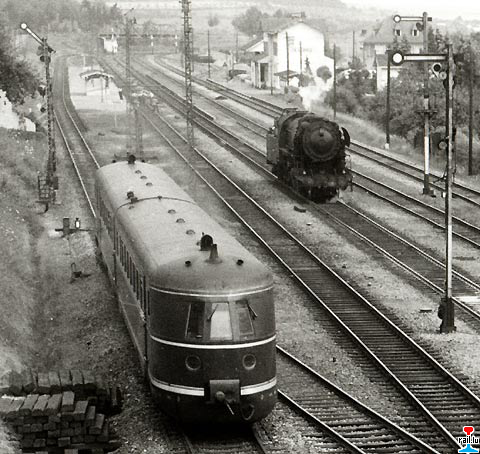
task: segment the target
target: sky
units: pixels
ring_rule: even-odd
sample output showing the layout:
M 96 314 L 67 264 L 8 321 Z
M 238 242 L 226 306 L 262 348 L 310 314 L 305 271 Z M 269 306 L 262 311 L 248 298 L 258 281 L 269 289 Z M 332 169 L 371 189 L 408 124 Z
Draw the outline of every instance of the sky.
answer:
M 431 16 L 437 18 L 454 19 L 461 15 L 463 19 L 480 19 L 480 2 L 472 0 L 424 0 L 420 1 L 416 0 L 343 0 L 346 4 L 358 7 L 372 7 L 395 11 L 400 14 L 409 15 L 421 15 L 425 10 Z

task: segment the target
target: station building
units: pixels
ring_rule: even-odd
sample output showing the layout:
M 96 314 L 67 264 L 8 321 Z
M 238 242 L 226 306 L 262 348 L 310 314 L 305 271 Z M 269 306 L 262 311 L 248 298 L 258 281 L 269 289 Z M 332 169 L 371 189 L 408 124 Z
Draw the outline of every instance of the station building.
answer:
M 325 56 L 325 43 L 324 34 L 319 30 L 303 22 L 302 18 L 281 24 L 269 24 L 267 20 L 263 25 L 264 31 L 262 36 L 244 46 L 245 54 L 250 55 L 251 75 L 252 85 L 258 88 L 283 88 L 287 83 L 288 76 L 290 85 L 296 85 L 300 75 L 307 73 L 313 77 L 321 66 L 326 66 L 333 75 L 333 59 Z

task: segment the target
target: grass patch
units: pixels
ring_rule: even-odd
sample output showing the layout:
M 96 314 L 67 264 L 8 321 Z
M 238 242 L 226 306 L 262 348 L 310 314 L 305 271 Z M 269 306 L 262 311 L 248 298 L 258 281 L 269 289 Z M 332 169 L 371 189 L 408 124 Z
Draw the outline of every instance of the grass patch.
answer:
M 35 300 L 36 284 L 34 239 L 42 230 L 37 218 L 37 173 L 43 170 L 46 156 L 45 136 L 41 134 L 0 129 L 0 138 L 2 145 L 2 165 L 0 169 L 0 186 L 1 190 L 0 205 L 0 234 L 2 238 L 0 245 L 0 287 L 2 291 L 0 323 L 0 371 L 14 367 L 23 359 L 29 358 L 29 342 L 25 340 L 31 334 L 30 323 Z

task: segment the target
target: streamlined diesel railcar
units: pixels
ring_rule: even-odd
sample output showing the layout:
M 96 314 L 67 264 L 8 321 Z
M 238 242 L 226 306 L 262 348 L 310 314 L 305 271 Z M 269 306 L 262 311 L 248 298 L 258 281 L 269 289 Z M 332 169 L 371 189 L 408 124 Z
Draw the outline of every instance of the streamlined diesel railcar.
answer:
M 272 273 L 195 204 L 193 200 L 158 167 L 132 160 L 103 166 L 96 173 L 97 224 L 96 237 L 98 247 L 118 298 L 118 302 L 139 357 L 140 363 L 156 401 L 164 412 L 185 423 L 251 423 L 268 415 L 276 401 L 275 328 Z
M 272 172 L 280 179 L 299 193 L 318 203 L 329 201 L 339 195 L 340 190 L 345 190 L 352 181 L 352 174 L 346 163 L 346 156 L 345 147 L 350 145 L 350 137 L 347 130 L 339 127 L 336 123 L 310 112 L 293 109 L 285 109 L 281 115 L 275 121 L 274 127 L 267 133 L 267 162 L 273 165 Z

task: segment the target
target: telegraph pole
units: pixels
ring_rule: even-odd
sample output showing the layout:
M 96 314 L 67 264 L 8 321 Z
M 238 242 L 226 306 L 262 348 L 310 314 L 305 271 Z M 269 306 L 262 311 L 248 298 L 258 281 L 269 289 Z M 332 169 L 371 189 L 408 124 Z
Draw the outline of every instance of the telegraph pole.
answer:
M 132 122 L 131 118 L 133 109 L 134 113 L 135 117 L 137 109 L 133 106 L 132 91 L 131 64 L 131 28 L 135 20 L 128 17 L 128 14 L 133 11 L 134 8 L 132 8 L 124 14 L 125 20 L 125 41 L 126 83 L 126 94 L 125 92 L 126 105 L 127 127 L 128 131 L 126 147 L 127 156 L 131 152 L 133 139 L 132 128 Z
M 385 149 L 389 151 L 390 143 L 390 90 L 391 76 L 390 72 L 391 68 L 391 50 L 387 50 L 387 78 L 386 111 L 385 128 L 386 138 Z
M 468 155 L 468 175 L 473 175 L 473 111 L 473 94 L 475 71 L 475 59 L 472 45 L 470 42 L 469 55 L 470 66 L 469 83 L 469 132 Z
M 40 202 L 45 203 L 48 210 L 48 202 L 55 202 L 55 190 L 58 189 L 58 179 L 56 175 L 56 149 L 54 131 L 54 112 L 53 107 L 52 84 L 50 73 L 50 54 L 55 51 L 49 46 L 46 38 L 41 38 L 34 32 L 30 29 L 26 23 L 21 23 L 20 28 L 25 31 L 31 36 L 40 44 L 39 49 L 40 60 L 45 64 L 45 72 L 46 86 L 45 90 L 47 117 L 47 133 L 48 149 L 47 172 L 44 178 L 39 177 L 38 182 L 39 198 Z
M 184 23 L 184 62 L 185 90 L 186 112 L 186 117 L 187 137 L 188 143 L 191 148 L 194 148 L 194 137 L 193 120 L 194 114 L 192 81 L 193 44 L 192 39 L 193 29 L 191 25 L 191 19 L 190 0 L 181 0 Z
M 211 57 L 210 40 L 210 30 L 207 30 L 207 46 L 208 64 L 208 78 L 212 77 L 211 76 L 211 65 L 210 61 Z
M 336 68 L 336 45 L 334 42 L 333 49 L 333 115 L 334 121 L 336 118 L 336 87 L 337 83 Z
M 286 41 L 286 56 L 287 74 L 287 80 L 286 84 L 288 88 L 289 85 L 289 66 L 290 68 L 289 61 L 289 43 L 288 32 L 285 33 Z
M 355 58 L 355 31 L 353 31 L 352 34 L 352 68 L 354 68 Z
M 302 43 L 300 40 L 299 47 L 299 60 L 300 66 L 299 64 L 300 82 L 300 86 L 303 86 L 303 69 L 302 50 Z
M 130 95 L 131 91 L 131 51 L 130 47 L 131 31 L 131 20 L 128 18 L 126 18 L 126 27 L 125 31 L 126 39 L 125 48 L 126 56 L 125 54 L 126 64 L 126 79 L 127 91 L 127 95 Z
M 273 95 L 273 77 L 274 65 L 273 44 L 273 36 L 272 34 L 268 34 L 269 52 L 269 62 L 270 90 L 270 94 Z

